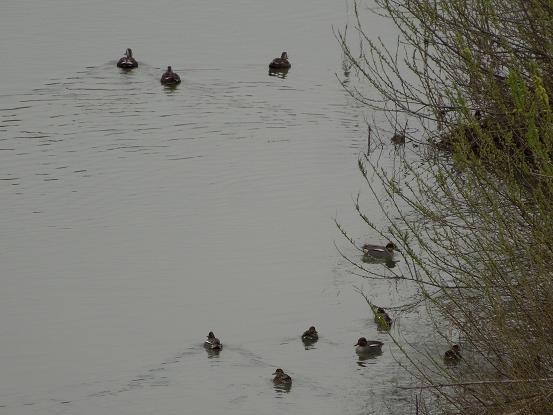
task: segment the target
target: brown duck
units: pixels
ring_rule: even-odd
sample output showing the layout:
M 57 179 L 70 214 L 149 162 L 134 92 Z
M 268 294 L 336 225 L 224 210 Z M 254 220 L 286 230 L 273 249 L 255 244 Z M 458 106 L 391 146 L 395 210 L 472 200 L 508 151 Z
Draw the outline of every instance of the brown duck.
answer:
M 274 69 L 289 69 L 291 66 L 290 61 L 289 63 L 287 52 L 283 51 L 280 58 L 276 58 L 269 64 L 269 68 Z
M 172 71 L 171 65 L 170 67 L 169 65 L 166 71 L 162 76 L 160 80 L 160 81 L 163 85 L 167 85 L 170 86 L 179 84 L 181 81 L 179 75 Z
M 117 67 L 124 69 L 132 69 L 138 67 L 138 65 L 137 61 L 133 58 L 132 51 L 130 48 L 127 48 L 125 54 L 117 63 Z

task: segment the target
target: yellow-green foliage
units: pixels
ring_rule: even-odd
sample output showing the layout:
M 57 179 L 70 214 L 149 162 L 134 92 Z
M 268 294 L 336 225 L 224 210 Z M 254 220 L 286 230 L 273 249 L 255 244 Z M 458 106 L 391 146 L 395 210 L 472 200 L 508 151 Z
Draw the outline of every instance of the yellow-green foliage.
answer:
M 363 96 L 363 88 L 351 87 L 349 93 L 373 109 L 393 112 L 391 130 L 398 130 L 399 119 L 407 121 L 412 141 L 447 141 L 449 152 L 436 154 L 435 148 L 421 154 L 422 164 L 418 161 L 401 165 L 407 178 L 396 182 L 368 156 L 359 161 L 359 168 L 388 222 L 380 229 L 370 213 L 363 212 L 361 201 L 355 205 L 367 226 L 402 245 L 403 261 L 393 270 L 364 269 L 368 276 L 415 284 L 419 296 L 411 302 L 429 308 L 438 334 L 449 341 L 452 328 L 461 333 L 463 354 L 462 371 L 444 368 L 440 358 L 404 347 L 419 381 L 435 394 L 435 413 L 492 414 L 553 414 L 553 247 L 553 119 L 550 98 L 553 91 L 553 7 L 549 0 L 375 0 L 381 12 L 388 15 L 401 35 L 398 45 L 386 46 L 370 38 L 364 30 L 360 16 L 357 22 L 365 50 L 354 54 L 344 36 L 340 38 L 346 56 L 375 93 Z M 380 178 L 385 194 L 375 188 L 371 177 Z M 378 325 L 380 320 L 375 306 L 370 305 Z M 460 385 L 469 382 L 471 386 L 443 387 L 439 384 Z

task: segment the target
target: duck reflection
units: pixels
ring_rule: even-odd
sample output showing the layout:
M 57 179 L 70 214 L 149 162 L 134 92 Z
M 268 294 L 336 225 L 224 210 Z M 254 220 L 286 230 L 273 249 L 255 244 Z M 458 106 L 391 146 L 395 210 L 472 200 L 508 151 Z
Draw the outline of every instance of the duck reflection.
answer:
M 380 258 L 374 257 L 370 255 L 364 254 L 362 257 L 362 261 L 363 263 L 372 264 L 383 264 L 387 267 L 390 268 L 394 268 L 399 261 L 395 260 L 391 258 Z
M 205 351 L 206 349 L 208 359 L 219 358 L 221 350 L 219 349 L 215 349 L 205 348 Z
M 302 342 L 304 346 L 304 349 L 307 350 L 316 349 L 316 344 L 317 340 L 303 340 L 302 338 Z
M 291 383 L 289 384 L 274 384 L 274 390 L 278 393 L 289 393 L 291 389 Z
M 381 356 L 383 353 L 381 349 L 377 350 L 376 350 L 369 353 L 357 353 L 357 365 L 361 367 L 367 367 L 368 365 L 376 363 L 375 361 L 377 357 Z
M 178 90 L 178 85 L 163 85 L 163 90 L 167 95 L 171 95 L 177 92 Z
M 286 78 L 288 73 L 288 69 L 280 69 L 270 68 L 268 73 L 270 77 L 271 76 L 274 76 L 279 78 L 284 79 Z
M 382 351 L 376 353 L 368 355 L 358 355 L 357 365 L 361 367 L 366 367 L 370 364 L 374 364 L 375 360 L 378 356 L 382 355 Z

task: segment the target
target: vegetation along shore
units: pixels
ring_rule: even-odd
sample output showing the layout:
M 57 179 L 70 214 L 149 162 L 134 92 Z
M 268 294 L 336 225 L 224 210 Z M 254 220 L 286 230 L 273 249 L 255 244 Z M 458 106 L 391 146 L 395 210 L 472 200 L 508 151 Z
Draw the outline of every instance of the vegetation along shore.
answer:
M 364 35 L 362 20 L 366 11 L 357 4 L 355 28 L 360 37 L 352 40 L 347 27 L 338 34 L 348 67 L 370 85 L 369 93 L 344 83 L 351 95 L 367 106 L 383 112 L 390 123 L 383 128 L 390 136 L 400 134 L 418 157 L 403 160 L 406 176 L 401 182 L 373 162 L 368 154 L 359 160 L 359 168 L 388 221 L 384 227 L 375 226 L 359 200 L 355 209 L 374 235 L 397 244 L 402 267 L 367 266 L 358 258 L 349 258 L 362 269 L 366 278 L 382 278 L 414 284 L 417 293 L 408 304 L 394 304 L 397 310 L 424 307 L 437 334 L 452 346 L 451 331 L 459 333 L 461 351 L 451 348 L 449 357 L 459 365 L 445 365 L 441 358 L 429 353 L 416 354 L 408 345 L 402 347 L 416 379 L 414 413 L 506 414 L 553 414 L 553 202 L 553 115 L 550 96 L 553 92 L 553 6 L 546 0 L 410 0 L 376 0 L 378 11 L 388 17 L 401 35 L 393 46 Z M 371 178 L 376 176 L 384 185 L 386 195 L 378 194 Z M 340 229 L 351 242 L 348 230 L 339 225 Z M 372 131 L 382 131 L 382 124 Z

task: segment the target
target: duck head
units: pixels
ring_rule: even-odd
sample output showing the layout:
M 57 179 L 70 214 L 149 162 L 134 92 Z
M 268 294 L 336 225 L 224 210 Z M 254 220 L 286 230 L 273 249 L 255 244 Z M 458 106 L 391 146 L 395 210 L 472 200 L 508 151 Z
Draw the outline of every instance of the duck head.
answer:
M 284 371 L 280 368 L 278 368 L 278 370 L 277 368 L 273 374 L 274 375 L 280 376 L 284 375 Z
M 360 338 L 359 338 L 357 343 L 353 346 L 360 346 L 362 347 L 367 346 L 368 342 L 367 342 L 366 338 L 362 337 Z
M 172 73 L 172 69 L 170 65 L 169 67 L 168 65 L 166 73 L 167 72 L 168 73 Z
M 211 330 L 208 334 L 207 338 L 210 339 L 214 339 L 215 337 L 214 333 L 213 333 Z
M 387 246 L 386 244 L 386 249 L 388 252 L 392 252 L 396 249 L 397 249 L 396 245 L 392 242 L 388 242 Z
M 314 326 L 310 326 L 312 327 L 309 327 L 308 332 L 308 334 L 317 334 L 316 328 Z
M 377 311 L 379 313 L 383 313 L 381 314 L 385 313 L 385 310 L 383 308 L 379 307 L 378 306 Z
M 288 60 L 288 56 L 286 51 L 283 51 L 281 55 L 281 59 L 286 60 Z
M 129 48 L 126 49 L 126 53 L 125 53 L 127 58 L 129 58 L 129 59 L 133 57 L 132 54 L 132 50 Z

